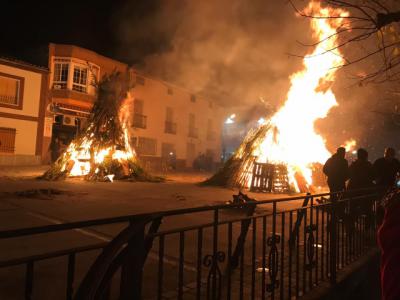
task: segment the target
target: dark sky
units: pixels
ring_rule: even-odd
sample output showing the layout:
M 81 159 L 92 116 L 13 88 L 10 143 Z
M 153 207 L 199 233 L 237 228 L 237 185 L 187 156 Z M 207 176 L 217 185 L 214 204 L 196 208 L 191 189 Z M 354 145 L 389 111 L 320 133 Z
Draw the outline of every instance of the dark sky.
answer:
M 137 44 L 138 51 L 129 56 L 119 55 L 118 48 L 120 47 L 117 29 L 121 12 L 129 5 L 135 8 L 128 12 L 133 25 L 142 18 L 146 18 L 159 4 L 153 0 L 140 1 L 132 0 L 84 0 L 78 1 L 74 0 L 64 1 L 35 0 L 31 1 L 25 0 L 2 0 L 1 6 L 0 31 L 1 42 L 0 47 L 0 55 L 18 58 L 34 63 L 47 65 L 47 46 L 49 42 L 75 44 L 118 59 L 131 63 L 142 60 L 145 55 L 153 52 L 162 47 L 162 41 L 155 42 L 150 38 L 144 43 Z

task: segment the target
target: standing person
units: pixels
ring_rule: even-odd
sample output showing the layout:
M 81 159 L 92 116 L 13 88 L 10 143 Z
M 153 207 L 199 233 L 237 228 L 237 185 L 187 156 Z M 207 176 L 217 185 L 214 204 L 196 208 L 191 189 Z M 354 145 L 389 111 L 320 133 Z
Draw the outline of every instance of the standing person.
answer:
M 368 158 L 368 153 L 365 149 L 361 148 L 357 150 L 357 159 L 350 165 L 349 170 L 349 181 L 347 187 L 348 190 L 352 190 L 373 187 L 374 174 L 373 167 Z
M 400 162 L 395 158 L 396 152 L 394 148 L 389 147 L 385 149 L 384 157 L 378 159 L 374 162 L 373 167 L 376 185 L 387 188 L 391 187 L 395 184 L 397 175 L 400 171 Z
M 345 183 L 348 178 L 348 163 L 346 159 L 345 160 L 345 155 L 346 151 L 344 147 L 339 147 L 336 152 L 328 159 L 323 167 L 323 171 L 327 178 L 327 182 L 331 193 L 342 191 L 345 189 Z
M 399 219 L 400 211 L 400 191 L 397 187 L 387 194 L 383 200 L 383 203 L 385 210 L 383 222 L 378 231 L 378 242 L 381 252 L 381 264 L 380 268 L 381 282 L 382 300 L 393 300 L 400 299 L 400 286 L 398 277 L 400 273 L 400 217 Z
M 384 157 L 378 159 L 374 162 L 373 166 L 375 181 L 376 185 L 383 188 L 385 192 L 394 186 L 396 181 L 397 176 L 400 170 L 400 162 L 395 158 L 396 152 L 394 148 L 389 147 L 384 150 Z M 384 211 L 383 207 L 379 206 L 377 208 L 377 221 L 380 225 L 384 216 Z
M 347 187 L 350 195 L 354 197 L 361 196 L 367 191 L 356 191 L 360 189 L 370 188 L 374 186 L 373 182 L 374 178 L 373 166 L 368 160 L 368 153 L 365 149 L 361 148 L 357 152 L 357 159 L 350 165 L 349 170 L 349 181 Z M 372 223 L 373 219 L 373 199 L 365 198 L 360 199 L 353 199 L 349 204 L 350 208 L 349 223 L 350 229 L 354 229 L 354 224 L 358 216 L 362 215 L 362 214 L 366 215 L 366 221 L 365 225 L 366 229 L 369 229 Z

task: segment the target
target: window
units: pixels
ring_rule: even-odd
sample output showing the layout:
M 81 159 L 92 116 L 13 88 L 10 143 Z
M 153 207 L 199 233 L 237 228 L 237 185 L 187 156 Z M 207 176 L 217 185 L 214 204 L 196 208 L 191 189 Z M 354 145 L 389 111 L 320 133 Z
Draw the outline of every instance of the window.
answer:
M 53 88 L 58 89 L 66 89 L 67 87 L 68 76 L 69 68 L 69 63 L 65 63 L 57 62 L 54 65 L 53 87 Z
M 173 89 L 169 87 L 168 87 L 167 91 L 168 95 L 173 95 Z
M 173 110 L 171 107 L 167 107 L 166 110 L 166 114 L 165 129 L 164 131 L 165 133 L 176 134 L 176 123 L 173 122 L 174 119 L 173 114 Z
M 135 99 L 134 102 L 134 106 L 133 121 L 132 123 L 134 128 L 140 128 L 144 129 L 147 128 L 147 116 L 143 115 L 143 110 L 144 104 L 143 100 L 137 99 Z
M 86 93 L 87 91 L 87 79 L 88 69 L 85 67 L 83 67 L 75 65 L 74 67 L 73 78 L 73 84 L 72 88 L 73 90 Z
M 195 95 L 191 95 L 190 99 L 192 103 L 193 102 L 196 102 L 196 96 Z
M 134 113 L 137 114 L 143 114 L 144 109 L 142 108 L 144 108 L 144 104 L 143 100 L 138 99 L 134 99 Z
M 15 149 L 15 145 L 16 129 L 10 128 L 4 128 L 0 127 L 0 153 L 14 153 Z
M 157 140 L 155 139 L 147 138 L 143 137 L 139 137 L 138 142 L 137 150 L 138 154 L 143 155 L 156 155 L 157 149 Z
M 145 79 L 144 78 L 140 76 L 136 76 L 136 83 L 141 85 L 145 85 Z
M 198 131 L 196 127 L 195 129 L 195 115 L 193 114 L 189 114 L 189 132 L 188 136 L 193 138 L 197 138 L 198 136 Z
M 11 107 L 16 108 L 22 108 L 22 100 L 23 78 L 17 77 L 10 75 L 0 73 L 0 105 L 3 104 L 3 106 Z

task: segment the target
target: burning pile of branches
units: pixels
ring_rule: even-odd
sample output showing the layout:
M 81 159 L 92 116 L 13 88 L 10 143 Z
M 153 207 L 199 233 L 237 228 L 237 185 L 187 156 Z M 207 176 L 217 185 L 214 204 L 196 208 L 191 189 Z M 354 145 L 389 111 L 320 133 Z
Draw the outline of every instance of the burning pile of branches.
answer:
M 211 185 L 231 187 L 246 187 L 251 180 L 253 165 L 256 159 L 256 158 L 253 154 L 260 145 L 267 131 L 271 129 L 269 125 L 265 124 L 254 130 L 250 130 L 242 143 L 232 156 L 216 174 L 215 174 L 204 182 L 205 185 Z
M 154 177 L 145 172 L 139 163 L 135 151 L 131 148 L 129 134 L 129 115 L 133 100 L 129 92 L 129 80 L 119 73 L 114 73 L 104 77 L 97 85 L 97 97 L 85 129 L 73 140 L 64 152 L 41 177 L 42 179 L 51 180 L 63 179 L 67 177 L 79 176 L 91 181 L 111 181 L 114 179 L 131 179 L 143 181 L 159 181 L 161 178 Z
M 311 1 L 304 11 L 309 12 L 316 12 L 320 18 L 310 18 L 314 38 L 322 42 L 316 44 L 312 52 L 305 56 L 303 62 L 303 68 L 290 76 L 291 85 L 286 100 L 280 109 L 266 122 L 257 129 L 249 133 L 245 140 L 233 156 L 220 171 L 205 183 L 212 184 L 256 188 L 264 191 L 270 191 L 275 179 L 279 179 L 276 186 L 282 189 L 289 190 L 288 186 L 299 192 L 311 191 L 318 184 L 314 174 L 331 155 L 325 144 L 325 139 L 315 131 L 314 124 L 316 120 L 325 118 L 332 107 L 338 105 L 332 87 L 336 75 L 337 67 L 344 62 L 338 47 L 337 30 L 346 25 L 345 20 L 350 14 L 342 8 L 323 6 L 317 1 Z M 328 18 L 334 14 L 335 18 Z M 334 49 L 329 52 L 325 49 Z

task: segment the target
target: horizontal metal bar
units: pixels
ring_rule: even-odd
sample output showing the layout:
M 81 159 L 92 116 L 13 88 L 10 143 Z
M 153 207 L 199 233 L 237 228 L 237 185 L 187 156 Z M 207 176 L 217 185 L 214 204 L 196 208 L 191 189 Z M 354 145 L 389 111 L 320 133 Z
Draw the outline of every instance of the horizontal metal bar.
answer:
M 25 228 L 10 230 L 0 231 L 0 239 L 12 238 L 30 235 L 54 232 L 94 226 L 104 225 L 127 222 L 130 221 L 139 221 L 145 219 L 151 220 L 155 218 L 185 214 L 204 212 L 219 209 L 227 209 L 257 205 L 279 203 L 304 199 L 306 195 L 291 197 L 276 199 L 261 200 L 249 203 L 229 204 L 225 204 L 209 206 L 204 206 L 157 212 L 132 215 L 128 215 L 116 217 L 66 223 L 43 226 Z M 332 195 L 341 193 L 343 192 L 315 194 L 310 196 L 319 197 Z M 354 192 L 359 191 L 376 191 L 377 187 L 372 189 L 366 189 L 354 190 Z
M 54 258 L 62 256 L 65 256 L 74 253 L 79 253 L 94 250 L 101 249 L 105 247 L 108 243 L 104 242 L 106 243 L 101 243 L 92 245 L 73 248 L 65 249 L 63 250 L 50 252 L 38 255 L 34 255 L 26 257 L 13 259 L 11 260 L 4 261 L 0 261 L 0 268 L 8 267 L 23 264 L 32 261 L 37 261 Z

